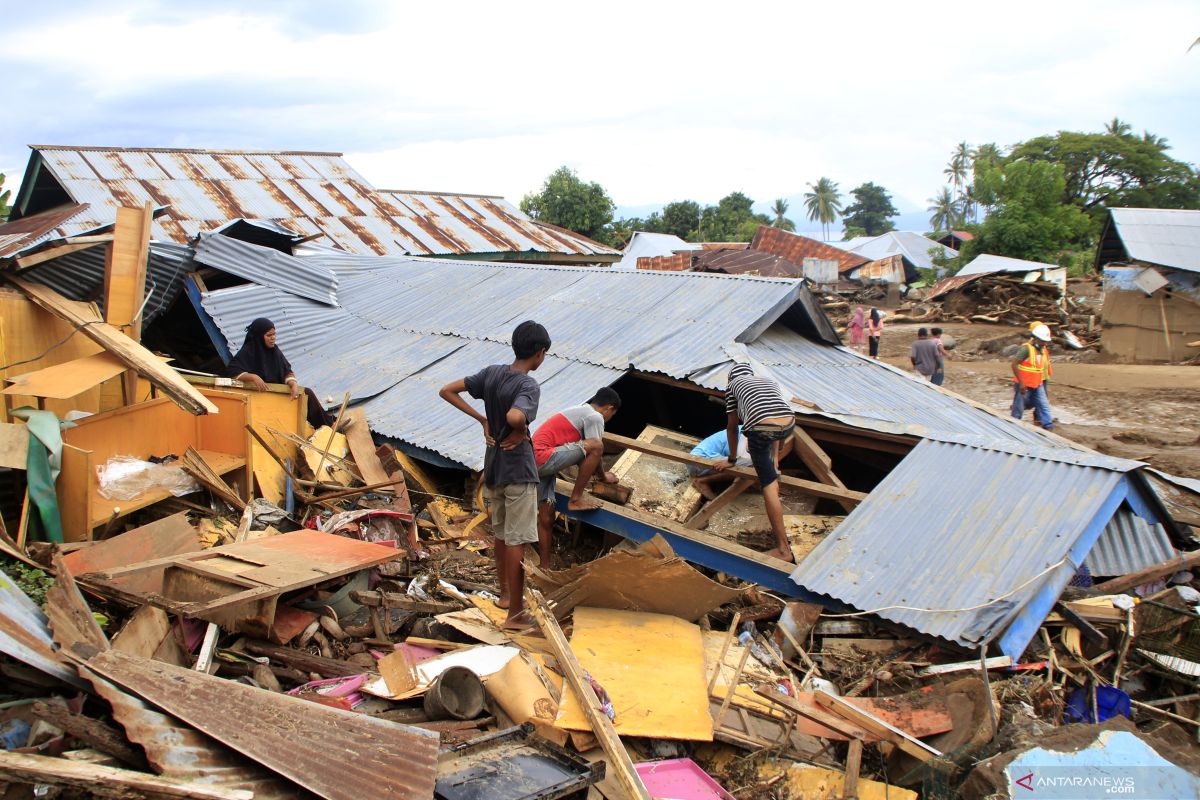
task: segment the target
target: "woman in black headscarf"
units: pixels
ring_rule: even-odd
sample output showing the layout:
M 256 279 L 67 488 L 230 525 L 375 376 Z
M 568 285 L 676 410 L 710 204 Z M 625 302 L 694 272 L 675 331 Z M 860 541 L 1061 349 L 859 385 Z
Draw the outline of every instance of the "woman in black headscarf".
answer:
M 301 389 L 288 360 L 276 345 L 276 331 L 273 322 L 266 318 L 257 318 L 246 328 L 247 334 L 242 346 L 227 367 L 228 377 L 252 384 L 258 391 L 265 391 L 269 383 L 279 384 L 285 383 L 290 387 L 292 398 L 298 398 L 302 390 L 307 396 L 307 417 L 309 424 L 316 428 L 332 423 L 312 388 Z

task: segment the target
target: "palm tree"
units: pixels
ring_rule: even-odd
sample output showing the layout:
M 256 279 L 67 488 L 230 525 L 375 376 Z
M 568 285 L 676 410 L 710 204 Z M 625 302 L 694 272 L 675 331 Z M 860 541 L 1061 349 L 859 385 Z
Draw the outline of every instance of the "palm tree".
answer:
M 774 216 L 773 227 L 787 231 L 793 231 L 795 228 L 794 223 L 786 217 L 790 205 L 787 200 L 780 198 L 774 201 L 771 211 Z
M 814 184 L 809 184 L 810 191 L 804 195 L 805 203 L 807 210 L 807 219 L 821 222 L 824 238 L 828 238 L 828 226 L 836 220 L 842 211 L 838 185 L 829 178 L 822 177 Z
M 943 171 L 954 187 L 955 194 L 958 194 L 972 166 L 972 151 L 967 142 L 963 141 L 958 144 L 947 167 Z
M 1105 125 L 1105 132 L 1111 135 L 1122 136 L 1126 136 L 1132 133 L 1132 127 L 1127 123 L 1114 116 L 1112 120 Z
M 949 187 L 943 187 L 939 195 L 929 200 L 932 205 L 926 209 L 932 213 L 930 224 L 933 230 L 938 232 L 952 230 L 959 223 L 960 217 L 959 203 Z

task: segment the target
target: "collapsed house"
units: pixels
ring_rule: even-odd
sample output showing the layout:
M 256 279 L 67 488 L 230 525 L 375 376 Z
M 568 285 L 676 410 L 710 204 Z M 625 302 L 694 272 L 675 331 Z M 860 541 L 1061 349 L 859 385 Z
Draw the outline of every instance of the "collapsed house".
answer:
M 1195 355 L 1188 348 L 1200 339 L 1200 233 L 1200 211 L 1132 208 L 1110 208 L 1097 251 L 1095 269 L 1102 272 L 1104 282 L 1103 329 L 1101 340 L 1103 351 L 1123 361 L 1177 361 Z

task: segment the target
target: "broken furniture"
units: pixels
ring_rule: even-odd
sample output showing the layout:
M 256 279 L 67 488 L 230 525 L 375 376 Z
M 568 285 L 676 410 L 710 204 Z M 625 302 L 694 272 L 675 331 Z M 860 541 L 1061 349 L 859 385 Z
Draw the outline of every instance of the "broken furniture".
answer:
M 248 402 L 244 396 L 216 390 L 204 390 L 203 397 L 220 412 L 193 417 L 165 396 L 78 420 L 73 427 L 63 431 L 62 470 L 56 486 L 65 540 L 72 542 L 91 540 L 94 528 L 172 496 L 166 489 L 152 489 L 129 501 L 109 500 L 100 494 L 97 472 L 111 457 L 122 455 L 145 459 L 149 456 L 184 455 L 189 446 L 197 450 L 214 473 L 223 476 L 232 476 L 243 494 L 249 488 L 252 465 L 249 436 L 244 428 L 248 418 Z
M 438 760 L 438 775 L 434 791 L 436 800 L 551 800 L 573 794 L 601 780 L 606 772 L 604 762 L 592 763 L 533 733 L 533 725 L 526 724 L 485 735 L 443 751 Z

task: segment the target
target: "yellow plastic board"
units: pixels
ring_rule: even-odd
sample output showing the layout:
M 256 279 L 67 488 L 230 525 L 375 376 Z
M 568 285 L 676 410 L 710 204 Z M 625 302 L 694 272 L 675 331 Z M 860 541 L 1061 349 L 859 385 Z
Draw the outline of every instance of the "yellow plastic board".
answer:
M 713 734 L 705 676 L 704 644 L 699 627 L 676 617 L 649 613 L 580 607 L 574 610 L 574 629 L 569 645 L 582 666 L 608 692 L 616 713 L 614 728 L 619 735 L 712 742 Z M 566 730 L 591 731 L 575 692 L 565 692 L 555 725 Z

